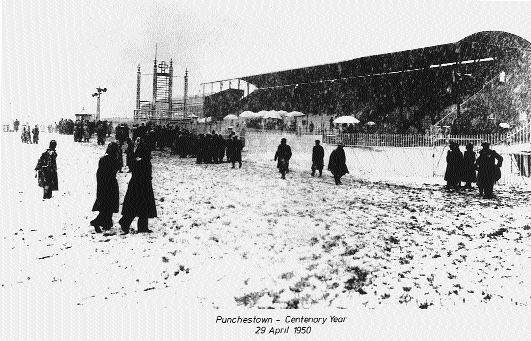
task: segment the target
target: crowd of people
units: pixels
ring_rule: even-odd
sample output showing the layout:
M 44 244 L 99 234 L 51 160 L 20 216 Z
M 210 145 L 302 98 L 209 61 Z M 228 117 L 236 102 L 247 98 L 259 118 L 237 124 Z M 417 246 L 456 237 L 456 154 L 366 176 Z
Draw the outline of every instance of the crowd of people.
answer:
M 97 233 L 110 229 L 113 224 L 112 215 L 119 212 L 119 194 L 116 174 L 123 171 L 123 154 L 125 150 L 127 170 L 132 173 L 122 207 L 122 217 L 119 221 L 123 234 L 129 233 L 131 222 L 138 216 L 138 233 L 149 233 L 148 220 L 157 216 L 157 212 L 152 183 L 151 153 L 155 150 L 163 151 L 169 147 L 171 155 L 177 155 L 183 158 L 195 156 L 197 164 L 217 164 L 228 161 L 234 169 L 237 162 L 241 169 L 243 142 L 232 132 L 227 139 L 213 131 L 209 134 L 199 134 L 174 126 L 146 125 L 142 124 L 130 128 L 125 124 L 120 124 L 115 129 L 115 142 L 109 143 L 104 154 L 99 160 L 96 176 L 97 184 L 96 199 L 92 210 L 100 213 L 91 223 Z M 458 143 L 452 141 L 447 156 L 447 166 L 444 179 L 448 190 L 461 190 L 461 182 L 465 182 L 464 189 L 472 189 L 472 183 L 476 183 L 483 198 L 493 198 L 493 184 L 501 178 L 501 166 L 504 159 L 490 147 L 489 143 L 484 142 L 477 158 L 472 144 L 468 144 L 464 154 L 460 151 Z M 43 200 L 52 198 L 52 192 L 58 190 L 56 141 L 52 139 L 48 148 L 40 157 L 35 168 L 38 185 L 44 188 Z M 336 185 L 340 185 L 342 176 L 349 173 L 343 144 L 339 143 L 329 156 L 328 169 L 333 175 Z M 282 179 L 286 179 L 292 152 L 286 138 L 282 138 L 274 156 Z M 324 168 L 324 148 L 320 145 L 320 140 L 316 140 L 312 152 L 311 176 L 321 176 Z M 109 129 L 102 124 L 98 124 L 96 129 L 98 136 L 98 144 L 105 144 L 105 134 Z
M 474 146 L 470 143 L 466 145 L 466 152 L 462 153 L 457 142 L 451 141 L 449 145 L 449 150 L 446 157 L 447 165 L 444 180 L 447 182 L 446 189 L 451 190 L 460 191 L 462 182 L 465 182 L 464 189 L 472 189 L 472 183 L 477 183 L 480 195 L 487 199 L 493 198 L 493 189 L 495 182 L 501 178 L 501 168 L 503 161 L 503 157 L 490 148 L 490 144 L 486 141 L 481 144 L 482 148 L 479 152 L 479 155 L 476 160 L 476 154 L 473 150 Z
M 131 131 L 126 124 L 119 124 L 115 130 L 115 142 L 110 142 L 104 155 L 100 158 L 96 175 L 97 183 L 96 200 L 91 210 L 99 212 L 97 217 L 90 222 L 97 234 L 111 228 L 113 224 L 112 215 L 119 212 L 119 194 L 116 174 L 123 171 L 123 150 L 125 150 L 127 171 L 132 173 L 124 199 L 121 212 L 122 216 L 119 222 L 123 234 L 128 234 L 133 220 L 138 217 L 137 228 L 137 233 L 149 233 L 153 231 L 149 229 L 149 219 L 157 216 L 157 212 L 152 182 L 152 175 L 151 152 L 156 149 L 163 151 L 170 146 L 171 154 L 178 155 L 182 158 L 189 156 L 196 157 L 196 163 L 220 163 L 224 161 L 225 155 L 234 168 L 237 161 L 241 169 L 242 163 L 241 152 L 243 148 L 243 143 L 238 137 L 231 133 L 227 139 L 214 131 L 210 134 L 196 134 L 178 127 L 142 125 L 134 125 Z M 97 144 L 101 144 L 99 135 Z

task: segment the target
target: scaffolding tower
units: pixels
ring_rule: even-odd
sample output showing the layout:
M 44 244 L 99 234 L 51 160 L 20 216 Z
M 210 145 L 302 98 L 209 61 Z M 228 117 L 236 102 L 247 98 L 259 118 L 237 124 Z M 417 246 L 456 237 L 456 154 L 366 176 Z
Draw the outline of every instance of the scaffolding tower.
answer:
M 152 84 L 152 99 L 149 101 L 141 101 L 141 83 L 142 75 L 140 65 L 137 68 L 137 82 L 136 105 L 134 112 L 134 122 L 151 120 L 161 122 L 168 122 L 178 120 L 186 120 L 187 93 L 188 87 L 188 70 L 185 71 L 184 82 L 184 96 L 182 100 L 173 98 L 173 78 L 176 77 L 173 73 L 173 62 L 171 58 L 169 64 L 164 61 L 158 62 L 156 54 L 153 63 Z

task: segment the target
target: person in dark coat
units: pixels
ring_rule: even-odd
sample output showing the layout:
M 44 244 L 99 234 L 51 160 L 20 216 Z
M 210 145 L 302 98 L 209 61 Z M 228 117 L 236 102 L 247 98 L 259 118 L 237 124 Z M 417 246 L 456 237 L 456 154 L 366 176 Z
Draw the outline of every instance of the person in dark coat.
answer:
M 320 144 L 320 140 L 316 140 L 312 152 L 312 165 L 311 169 L 312 171 L 311 175 L 315 177 L 315 171 L 318 170 L 319 172 L 319 177 L 323 176 L 322 175 L 322 171 L 324 167 L 324 149 Z
M 38 125 L 35 125 L 35 126 L 32 131 L 33 135 L 33 142 L 34 144 L 38 144 L 39 138 L 39 129 Z
M 463 175 L 463 155 L 459 148 L 459 145 L 455 142 L 451 141 L 449 145 L 449 150 L 446 157 L 447 165 L 445 173 L 444 179 L 447 183 L 446 188 L 447 190 L 452 189 L 459 190 L 460 188 L 461 179 Z
M 471 184 L 477 182 L 476 171 L 475 160 L 476 162 L 476 155 L 473 149 L 473 144 L 469 142 L 466 146 L 466 150 L 463 157 L 463 176 L 462 180 L 465 184 L 464 189 L 470 189 L 472 188 Z
M 143 138 L 139 137 L 135 140 L 134 158 L 131 163 L 132 169 L 132 176 L 129 182 L 127 191 L 123 202 L 122 211 L 122 217 L 119 221 L 122 230 L 125 234 L 129 233 L 130 223 L 138 216 L 138 233 L 148 233 L 153 232 L 148 229 L 148 219 L 157 217 L 157 213 L 152 182 L 152 168 L 150 150 Z
M 225 143 L 226 145 L 226 151 L 227 161 L 230 163 L 232 163 L 232 158 L 234 145 L 233 140 L 234 135 L 231 133 Z
M 50 199 L 52 196 L 52 191 L 58 191 L 58 180 L 56 159 L 57 157 L 56 148 L 57 144 L 55 140 L 51 140 L 48 149 L 41 155 L 35 168 L 37 172 L 36 177 L 38 177 L 38 183 L 41 188 L 42 186 L 44 190 L 43 199 Z
M 99 211 L 98 216 L 93 220 L 90 223 L 94 228 L 97 233 L 101 233 L 103 227 L 103 230 L 110 230 L 113 224 L 112 215 L 119 212 L 119 189 L 116 174 L 120 168 L 120 164 L 117 158 L 119 146 L 116 142 L 111 142 L 108 146 L 105 155 L 99 159 L 98 168 L 96 175 L 97 186 L 96 200 L 91 211 Z
M 197 164 L 201 164 L 204 160 L 204 154 L 206 153 L 205 148 L 206 150 L 206 136 L 205 138 L 204 134 L 199 134 L 197 142 L 197 147 L 196 162 Z
M 479 155 L 476 161 L 476 166 L 478 171 L 477 176 L 477 181 L 479 190 L 484 199 L 492 199 L 493 195 L 493 184 L 501 178 L 501 168 L 503 161 L 503 157 L 490 148 L 490 144 L 487 142 L 482 142 L 482 150 L 479 151 Z
M 341 177 L 346 174 L 349 173 L 348 169 L 346 165 L 346 156 L 343 148 L 343 144 L 339 143 L 337 147 L 331 154 L 329 159 L 328 170 L 332 173 L 334 177 L 335 183 L 337 185 L 341 184 Z
M 99 123 L 97 126 L 96 130 L 97 138 L 97 144 L 100 145 L 104 145 L 105 143 L 105 141 L 106 131 L 105 131 L 103 123 Z
M 243 144 L 241 140 L 239 140 L 237 136 L 233 136 L 232 140 L 231 149 L 232 147 L 231 154 L 231 158 L 232 168 L 235 168 L 235 163 L 238 162 L 239 164 L 239 168 L 243 167 L 242 166 L 242 154 Z
M 289 161 L 292 155 L 292 154 L 290 146 L 285 142 L 287 142 L 286 138 L 282 138 L 281 141 L 280 145 L 278 147 L 274 157 L 274 161 L 278 160 L 277 165 L 277 169 L 278 167 L 282 179 L 285 179 L 285 175 L 289 168 Z
M 223 163 L 224 161 L 223 162 L 226 152 L 226 142 L 222 135 L 220 134 L 218 134 L 218 161 L 219 163 Z

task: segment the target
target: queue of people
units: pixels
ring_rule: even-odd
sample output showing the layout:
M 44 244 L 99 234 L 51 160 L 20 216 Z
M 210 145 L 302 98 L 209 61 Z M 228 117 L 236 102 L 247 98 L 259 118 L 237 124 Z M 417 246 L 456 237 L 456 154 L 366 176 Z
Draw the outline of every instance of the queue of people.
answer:
M 501 177 L 501 168 L 503 161 L 503 157 L 490 148 L 490 144 L 486 141 L 481 144 L 482 148 L 479 152 L 479 155 L 476 160 L 476 154 L 473 150 L 474 146 L 471 143 L 467 144 L 465 154 L 461 153 L 458 142 L 451 141 L 449 145 L 449 150 L 446 157 L 447 165 L 444 179 L 447 183 L 445 189 L 459 191 L 461 188 L 461 183 L 465 182 L 464 189 L 472 189 L 472 183 L 477 183 L 480 195 L 485 199 L 493 199 L 493 189 L 494 185 Z

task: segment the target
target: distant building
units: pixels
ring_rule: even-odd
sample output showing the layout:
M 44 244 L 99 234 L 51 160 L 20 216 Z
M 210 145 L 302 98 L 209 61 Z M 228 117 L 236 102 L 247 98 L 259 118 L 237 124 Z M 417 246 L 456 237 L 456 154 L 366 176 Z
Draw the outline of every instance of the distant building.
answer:
M 94 121 L 94 115 L 90 114 L 87 112 L 86 112 L 84 108 L 80 111 L 81 112 L 75 114 L 75 120 L 88 121 Z

